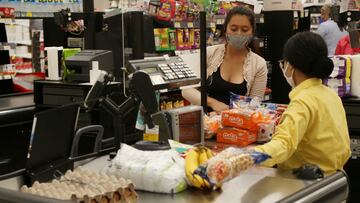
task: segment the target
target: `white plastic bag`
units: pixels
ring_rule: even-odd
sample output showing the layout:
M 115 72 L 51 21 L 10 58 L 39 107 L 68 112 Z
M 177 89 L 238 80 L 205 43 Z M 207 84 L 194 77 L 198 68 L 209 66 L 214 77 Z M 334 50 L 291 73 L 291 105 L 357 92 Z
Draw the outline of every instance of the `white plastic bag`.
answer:
M 177 193 L 186 189 L 187 187 L 186 179 L 184 169 L 184 161 L 175 150 L 149 151 L 141 151 L 125 144 L 122 144 L 116 156 L 112 161 L 112 165 L 104 170 L 110 175 L 115 175 L 120 176 L 126 179 L 131 179 L 135 186 L 135 189 L 154 192 L 165 193 Z

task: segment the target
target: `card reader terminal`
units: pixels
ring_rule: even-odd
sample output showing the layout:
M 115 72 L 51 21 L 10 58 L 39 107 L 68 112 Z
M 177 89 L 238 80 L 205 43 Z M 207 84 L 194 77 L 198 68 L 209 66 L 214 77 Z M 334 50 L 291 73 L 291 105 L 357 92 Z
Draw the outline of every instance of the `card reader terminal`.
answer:
M 164 89 L 169 89 L 178 88 L 182 86 L 192 85 L 200 82 L 200 78 L 196 75 L 189 65 L 185 64 L 180 57 L 153 57 L 153 58 L 138 60 L 130 60 L 127 68 L 130 73 L 133 73 L 137 71 L 143 71 L 149 74 L 155 90 Z

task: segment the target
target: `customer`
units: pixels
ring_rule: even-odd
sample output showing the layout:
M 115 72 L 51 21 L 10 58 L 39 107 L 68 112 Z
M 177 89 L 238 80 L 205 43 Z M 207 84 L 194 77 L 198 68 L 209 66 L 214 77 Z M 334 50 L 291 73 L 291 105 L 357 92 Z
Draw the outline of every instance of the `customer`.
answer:
M 321 9 L 321 17 L 324 22 L 321 23 L 318 28 L 317 33 L 320 34 L 325 41 L 328 49 L 328 54 L 330 55 L 334 55 L 336 47 L 340 39 L 344 36 L 348 34 L 346 31 L 341 31 L 336 22 L 333 21 L 330 17 L 331 10 L 331 6 L 329 5 L 324 5 Z
M 208 87 L 207 105 L 213 110 L 217 112 L 227 109 L 229 104 L 230 92 L 241 95 L 245 95 L 262 99 L 264 95 L 267 79 L 267 68 L 265 60 L 251 50 L 252 43 L 255 30 L 255 18 L 254 14 L 250 9 L 243 7 L 234 7 L 227 15 L 224 24 L 224 32 L 226 36 L 226 43 L 224 44 L 213 46 L 207 48 L 207 75 L 211 76 L 211 83 Z M 200 105 L 200 92 L 192 87 L 191 89 L 182 90 L 183 97 L 193 104 Z
M 342 168 L 350 156 L 350 152 L 349 137 L 345 112 L 341 100 L 334 91 L 322 84 L 322 78 L 326 78 L 331 74 L 334 65 L 328 57 L 326 45 L 323 39 L 317 34 L 309 32 L 303 32 L 295 35 L 288 40 L 284 48 L 284 60 L 280 66 L 287 81 L 293 88 L 289 95 L 291 101 L 287 109 L 284 113 L 271 141 L 263 145 L 255 147 L 256 151 L 264 152 L 271 155 L 272 159 L 268 160 L 264 165 L 271 166 L 278 164 L 278 168 L 290 169 L 297 168 L 305 164 L 316 164 L 326 172 L 334 171 Z

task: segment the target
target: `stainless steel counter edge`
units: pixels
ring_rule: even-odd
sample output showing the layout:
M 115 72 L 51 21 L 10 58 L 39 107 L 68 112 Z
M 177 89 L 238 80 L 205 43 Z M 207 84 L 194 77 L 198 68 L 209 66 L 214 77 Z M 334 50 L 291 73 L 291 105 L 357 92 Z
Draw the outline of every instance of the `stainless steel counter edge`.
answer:
M 278 202 L 279 203 L 286 203 L 315 202 L 325 202 L 329 203 L 334 202 L 341 202 L 347 199 L 349 192 L 348 178 L 344 171 L 339 171 L 325 178 L 321 181 L 319 181 L 289 196 Z

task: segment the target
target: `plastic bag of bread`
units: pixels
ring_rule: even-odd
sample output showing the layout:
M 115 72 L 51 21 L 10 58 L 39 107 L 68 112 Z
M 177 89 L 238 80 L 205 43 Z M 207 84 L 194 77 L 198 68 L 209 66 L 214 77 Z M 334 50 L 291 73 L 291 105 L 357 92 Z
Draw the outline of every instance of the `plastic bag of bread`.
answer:
M 207 180 L 211 185 L 216 186 L 221 186 L 224 182 L 228 181 L 237 176 L 243 171 L 266 160 L 270 158 L 270 156 L 266 154 L 258 152 L 252 151 L 245 151 L 241 149 L 237 148 L 229 147 L 210 159 L 204 164 L 200 166 L 195 170 L 194 174 L 200 175 L 203 178 Z
M 211 115 L 209 116 L 204 116 L 204 125 L 205 137 L 206 139 L 210 139 L 214 137 L 215 136 L 219 128 L 221 128 L 221 115 Z

